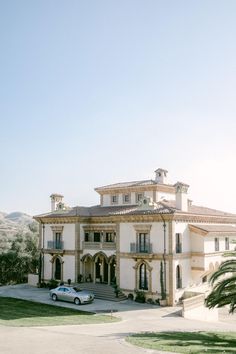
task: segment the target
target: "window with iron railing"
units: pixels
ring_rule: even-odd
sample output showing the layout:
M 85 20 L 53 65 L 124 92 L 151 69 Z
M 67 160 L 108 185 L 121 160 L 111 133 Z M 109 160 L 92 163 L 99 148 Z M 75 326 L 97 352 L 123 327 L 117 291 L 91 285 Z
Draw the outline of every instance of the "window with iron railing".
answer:
M 146 254 L 152 253 L 152 245 L 153 244 L 149 243 L 142 247 L 140 247 L 139 243 L 130 243 L 130 252 L 133 253 L 148 253 Z
M 50 249 L 55 249 L 60 250 L 64 249 L 64 242 L 62 241 L 58 241 L 58 240 L 56 241 L 48 241 L 47 244 L 47 248 Z

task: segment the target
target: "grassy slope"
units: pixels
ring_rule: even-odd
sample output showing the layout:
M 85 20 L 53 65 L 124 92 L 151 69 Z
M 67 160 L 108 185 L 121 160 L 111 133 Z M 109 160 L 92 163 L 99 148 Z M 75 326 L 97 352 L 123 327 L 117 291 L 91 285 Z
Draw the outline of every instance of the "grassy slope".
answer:
M 127 338 L 127 341 L 135 345 L 150 349 L 166 351 L 178 353 L 188 353 L 201 354 L 205 353 L 212 354 L 236 354 L 236 333 L 226 332 L 225 333 L 219 332 L 161 332 L 159 333 L 142 333 L 133 335 Z
M 118 319 L 114 317 L 102 315 L 96 315 L 92 313 L 60 307 L 33 302 L 29 301 L 10 298 L 4 297 L 0 297 L 0 325 L 9 326 L 50 326 L 78 324 L 91 324 L 113 322 L 118 321 Z

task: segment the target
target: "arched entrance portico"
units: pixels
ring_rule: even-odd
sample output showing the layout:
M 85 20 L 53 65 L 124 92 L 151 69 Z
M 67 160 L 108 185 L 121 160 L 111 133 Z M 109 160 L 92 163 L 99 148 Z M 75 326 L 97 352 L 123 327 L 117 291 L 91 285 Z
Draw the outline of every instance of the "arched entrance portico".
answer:
M 108 258 L 106 254 L 103 252 L 99 252 L 92 256 L 89 254 L 84 255 L 81 260 L 82 261 L 83 269 L 83 277 L 84 281 L 89 281 L 89 279 L 95 283 L 97 282 L 101 282 L 109 285 L 115 281 L 115 272 L 116 262 L 115 255 L 113 255 Z

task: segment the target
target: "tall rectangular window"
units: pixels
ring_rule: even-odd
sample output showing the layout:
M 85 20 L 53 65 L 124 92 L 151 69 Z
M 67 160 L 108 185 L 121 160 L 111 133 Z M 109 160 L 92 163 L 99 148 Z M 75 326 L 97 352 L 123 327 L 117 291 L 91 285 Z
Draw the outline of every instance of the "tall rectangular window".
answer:
M 88 242 L 89 240 L 89 232 L 85 232 L 85 242 Z
M 219 251 L 219 239 L 217 238 L 215 238 L 215 251 Z
M 139 252 L 147 253 L 148 251 L 149 242 L 147 233 L 139 233 Z
M 112 195 L 111 198 L 111 204 L 117 204 L 118 202 L 118 195 Z
M 106 232 L 105 242 L 114 242 L 114 233 L 110 232 Z
M 136 203 L 140 202 L 143 198 L 144 197 L 144 193 L 136 193 Z
M 101 237 L 100 236 L 100 232 L 94 232 L 94 242 L 100 242 Z
M 56 232 L 55 235 L 55 241 L 54 239 L 55 245 L 55 249 L 61 249 L 62 247 L 62 236 L 61 232 Z
M 130 203 L 130 194 L 123 194 L 123 203 Z
M 229 237 L 225 237 L 225 250 L 229 250 Z
M 181 235 L 180 233 L 176 233 L 176 253 L 182 253 L 182 246 L 181 239 Z

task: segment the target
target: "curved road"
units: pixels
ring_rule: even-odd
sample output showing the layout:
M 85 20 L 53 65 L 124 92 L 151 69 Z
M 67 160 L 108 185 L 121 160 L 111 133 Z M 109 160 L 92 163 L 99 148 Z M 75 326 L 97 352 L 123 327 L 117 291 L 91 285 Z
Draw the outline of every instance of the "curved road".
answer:
M 150 353 L 158 353 L 157 351 L 144 349 L 133 346 L 126 342 L 125 337 L 129 334 L 144 331 L 181 330 L 236 331 L 236 316 L 228 315 L 226 309 L 221 314 L 220 321 L 216 323 L 211 323 L 187 320 L 180 317 L 178 312 L 179 308 L 159 308 L 145 304 L 141 305 L 128 301 L 120 304 L 107 302 L 96 300 L 94 304 L 86 305 L 85 310 L 89 307 L 97 307 L 97 311 L 100 312 L 104 309 L 114 308 L 119 311 L 112 315 L 122 317 L 122 321 L 110 324 L 82 325 L 75 325 L 48 327 L 0 327 L 1 334 L 0 349 L 1 354 L 11 353 L 22 354 L 72 354 L 76 353 L 97 354 L 127 354 Z M 51 303 L 48 297 L 48 291 L 27 287 L 0 287 L 0 296 L 8 296 L 19 297 L 29 299 L 37 293 L 39 296 L 38 301 Z M 62 304 L 71 307 L 76 305 L 70 304 Z

